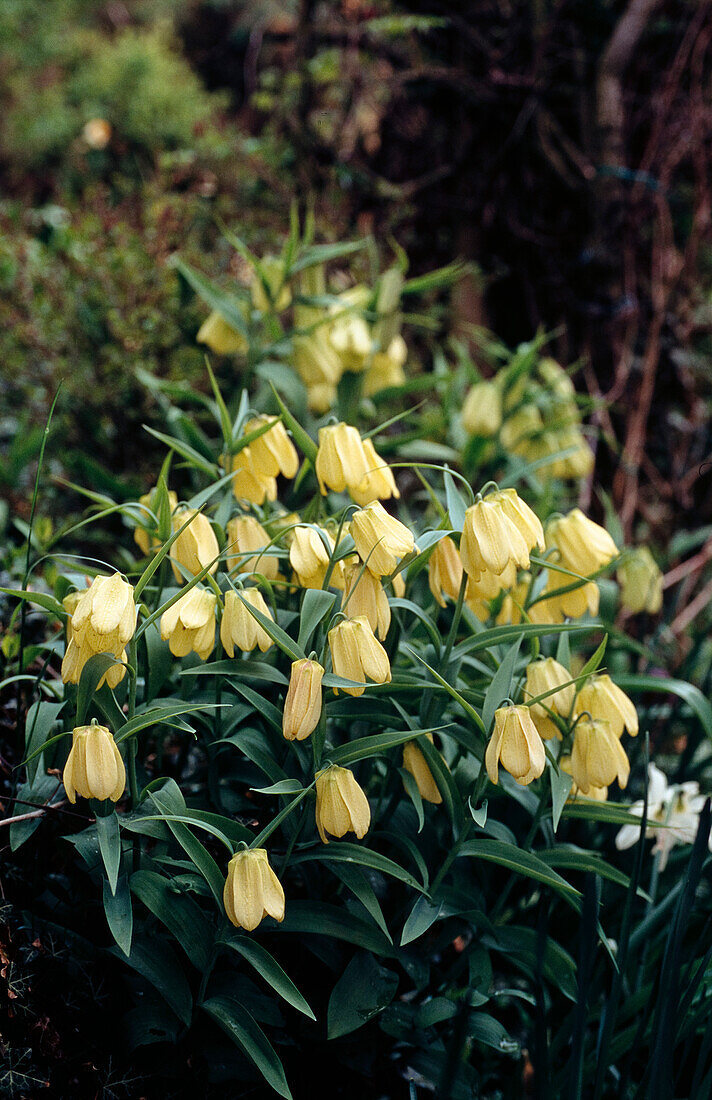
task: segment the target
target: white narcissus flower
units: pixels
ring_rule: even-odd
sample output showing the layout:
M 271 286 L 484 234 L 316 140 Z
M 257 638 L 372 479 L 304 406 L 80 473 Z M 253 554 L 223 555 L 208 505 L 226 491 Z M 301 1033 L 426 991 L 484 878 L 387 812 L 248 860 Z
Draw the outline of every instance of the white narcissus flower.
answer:
M 671 849 L 676 845 L 693 843 L 698 829 L 699 817 L 705 802 L 705 797 L 699 793 L 699 785 L 695 782 L 687 782 L 680 784 L 668 784 L 667 776 L 652 762 L 648 769 L 649 780 L 648 791 L 648 820 L 645 833 L 646 839 L 655 839 L 653 854 L 660 854 L 660 871 L 664 870 Z M 638 841 L 640 830 L 635 825 L 624 825 L 617 835 L 615 843 L 619 850 L 630 848 Z M 645 803 L 641 800 L 632 804 L 629 810 L 631 814 L 642 817 Z M 709 846 L 712 851 L 712 833 Z

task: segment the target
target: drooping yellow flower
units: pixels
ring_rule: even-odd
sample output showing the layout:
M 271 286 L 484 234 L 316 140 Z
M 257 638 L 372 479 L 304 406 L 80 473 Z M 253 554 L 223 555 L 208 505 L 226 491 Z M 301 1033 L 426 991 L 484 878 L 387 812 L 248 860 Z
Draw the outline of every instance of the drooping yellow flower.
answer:
M 364 682 L 370 680 L 379 684 L 391 682 L 391 668 L 386 651 L 376 638 L 366 618 L 344 619 L 330 630 L 328 636 L 334 674 L 347 680 L 355 681 L 357 686 L 338 689 L 356 697 L 362 695 L 365 689 Z
M 321 327 L 306 335 L 293 337 L 293 365 L 307 388 L 309 409 L 318 413 L 326 413 L 336 401 L 338 383 L 343 373 L 343 367 L 339 357 L 332 347 L 325 327 Z
M 623 790 L 627 784 L 630 768 L 629 761 L 620 741 L 606 720 L 583 717 L 576 725 L 575 729 L 571 762 L 572 775 L 578 788 L 587 795 L 592 787 L 609 787 L 617 777 L 619 785 Z
M 504 512 L 523 537 L 529 551 L 536 549 L 544 552 L 545 546 L 545 537 L 543 527 L 540 520 L 532 510 L 513 488 L 503 489 L 487 495 L 486 500 L 500 504 Z
M 621 602 L 623 607 L 631 613 L 636 614 L 644 611 L 650 614 L 656 614 L 661 610 L 663 595 L 663 575 L 648 547 L 644 546 L 629 552 L 617 570 L 617 578 L 621 588 Z
M 353 831 L 359 840 L 364 837 L 370 825 L 371 815 L 370 807 L 367 797 L 350 770 L 333 764 L 316 775 L 316 821 L 318 832 L 323 843 L 328 843 L 327 833 L 337 838 L 341 838 L 348 832 Z
M 215 622 L 216 596 L 212 591 L 195 586 L 165 611 L 161 618 L 160 628 L 162 640 L 168 640 L 171 653 L 177 657 L 183 657 L 192 651 L 196 652 L 201 660 L 207 660 L 215 645 Z
M 316 529 L 312 526 L 299 526 L 292 532 L 289 554 L 289 559 L 300 587 L 322 589 L 329 567 L 330 557 L 334 550 L 335 544 L 329 533 L 323 528 Z M 344 581 L 344 572 L 343 561 L 335 562 L 330 579 L 331 586 L 342 589 Z
M 578 618 L 588 613 L 595 616 L 598 611 L 600 594 L 598 586 L 595 581 L 589 581 L 568 592 L 556 594 L 538 600 L 529 607 L 528 613 L 532 622 L 537 624 L 560 623 L 567 618 Z M 561 588 L 567 587 L 567 581 L 575 583 L 574 579 L 550 570 L 544 593 L 550 592 L 555 593 Z
M 498 768 L 500 763 L 512 776 L 519 785 L 527 785 L 542 774 L 545 766 L 546 756 L 542 740 L 534 724 L 528 706 L 505 706 L 495 711 L 495 719 L 494 730 L 486 748 L 485 761 L 488 776 L 493 784 L 498 784 Z
M 322 710 L 322 679 L 325 671 L 318 662 L 308 659 L 300 659 L 292 663 L 289 685 L 284 706 L 282 729 L 285 740 L 304 740 L 313 732 L 319 721 Z
M 234 455 L 222 455 L 220 461 L 222 466 L 229 472 L 234 474 L 231 484 L 235 498 L 239 501 L 245 501 L 259 505 L 264 504 L 265 500 L 275 501 L 277 497 L 277 484 L 276 477 L 262 473 L 254 460 L 250 445 L 242 449 Z
M 569 569 L 584 576 L 589 576 L 615 559 L 618 555 L 618 550 L 611 536 L 604 528 L 590 520 L 576 507 L 565 516 L 553 520 L 547 525 L 546 536 L 546 548 L 555 548 L 559 554 L 559 563 Z
M 257 647 L 264 653 L 273 644 L 271 638 L 250 611 L 246 605 L 250 605 L 267 618 L 273 621 L 273 617 L 259 589 L 252 587 L 239 592 L 228 591 L 225 596 L 225 604 L 221 622 L 220 637 L 223 647 L 230 657 L 234 656 L 235 647 L 244 652 L 250 652 Z
M 633 702 L 623 690 L 611 680 L 610 676 L 606 674 L 591 676 L 580 688 L 576 702 L 576 715 L 588 712 L 593 719 L 602 719 L 608 722 L 612 731 L 616 737 L 620 738 L 625 730 L 632 736 L 637 736 L 639 729 L 638 715 Z
M 364 377 L 363 390 L 364 396 L 371 396 L 387 388 L 401 387 L 406 379 L 404 368 L 408 355 L 407 346 L 402 336 L 398 333 L 391 341 L 385 351 L 376 352 L 372 357 L 371 362 Z
M 330 343 L 339 356 L 344 370 L 352 372 L 360 372 L 366 367 L 373 349 L 373 341 L 367 322 L 354 310 L 365 307 L 370 295 L 366 287 L 354 287 L 340 295 L 340 303 L 332 308 L 335 315 L 329 330 Z
M 607 801 L 608 797 L 608 788 L 591 786 L 587 794 L 584 795 L 579 789 L 574 780 L 567 801 L 573 801 L 579 797 L 587 798 L 598 801 Z M 559 758 L 558 763 L 560 770 L 573 777 L 571 759 L 571 755 L 564 755 Z
M 379 501 L 374 501 L 355 513 L 350 525 L 350 532 L 354 540 L 358 554 L 376 576 L 388 575 L 394 572 L 402 558 L 414 551 L 415 541 L 412 532 L 403 524 L 388 514 Z
M 319 445 L 317 453 L 315 467 L 321 493 L 326 496 L 329 488 L 339 492 L 356 490 L 364 480 L 370 469 L 369 461 L 358 429 L 343 422 L 319 429 Z
M 281 474 L 289 479 L 295 477 L 299 466 L 298 454 L 281 419 L 276 416 L 263 415 L 247 421 L 244 432 L 247 436 L 267 423 L 271 423 L 272 427 L 249 445 L 253 465 L 259 471 L 261 476 L 275 477 Z
M 194 576 L 211 563 L 210 574 L 214 574 L 217 569 L 217 558 L 219 554 L 218 542 L 209 520 L 203 513 L 188 509 L 180 509 L 174 513 L 172 521 L 174 534 L 190 519 L 189 523 L 174 541 L 171 548 L 172 568 L 178 584 L 184 583 L 184 575 L 178 566 L 182 566 L 190 576 Z
M 454 601 L 458 599 L 463 573 L 463 567 L 458 549 L 450 536 L 445 536 L 435 546 L 428 561 L 428 574 L 430 590 L 438 604 L 443 608 L 446 604 L 446 597 Z
M 351 495 L 355 502 L 363 506 L 375 500 L 383 500 L 401 497 L 392 470 L 377 453 L 371 439 L 367 439 L 362 442 L 368 466 L 368 471 L 357 487 L 350 487 Z
M 554 692 L 538 703 L 529 704 L 534 724 L 543 739 L 557 738 L 561 740 L 561 733 L 548 711 L 565 718 L 571 713 L 575 695 L 575 687 L 571 682 L 571 674 L 557 661 L 550 657 L 531 662 L 526 669 L 526 686 L 524 692 L 524 697 L 526 702 L 547 692 Z
M 62 678 L 65 683 L 78 683 L 85 664 L 93 655 L 104 652 L 110 653 L 120 661 L 126 661 L 125 647 L 133 635 L 136 627 L 137 615 L 133 587 L 124 580 L 118 572 L 109 577 L 97 576 L 76 603 L 68 630 L 68 645 L 62 664 Z M 112 689 L 117 686 L 125 674 L 125 668 L 118 664 L 110 668 L 99 684 L 107 682 Z
M 196 337 L 197 342 L 207 345 L 215 354 L 222 355 L 247 352 L 249 345 L 243 334 L 231 326 L 229 322 L 217 311 L 213 310 L 203 323 Z
M 375 635 L 381 639 L 385 638 L 391 623 L 391 611 L 385 591 L 379 577 L 375 576 L 362 562 L 359 561 L 345 568 L 345 584 L 342 609 L 349 618 L 365 617 Z
M 500 387 L 495 381 L 483 381 L 473 385 L 467 393 L 462 409 L 462 424 L 469 435 L 490 438 L 496 435 L 502 425 L 502 396 Z
M 559 398 L 563 400 L 572 400 L 575 396 L 575 387 L 570 377 L 566 371 L 557 361 L 550 357 L 543 357 L 538 364 L 538 372 L 546 386 L 550 390 Z
M 63 773 L 63 782 L 68 799 L 74 805 L 77 794 L 88 799 L 119 801 L 124 791 L 126 782 L 125 768 L 119 750 L 109 729 L 92 720 L 91 724 L 74 728 L 72 746 Z
M 441 804 L 442 796 L 423 753 L 419 747 L 416 741 L 409 741 L 403 747 L 403 767 L 413 776 L 422 799 L 433 804 Z M 432 734 L 426 734 L 427 739 L 432 743 L 433 739 Z
M 223 895 L 225 910 L 229 920 L 234 926 L 243 928 L 247 931 L 253 931 L 267 915 L 279 922 L 283 922 L 285 910 L 285 895 L 280 882 L 269 863 L 267 851 L 262 848 L 238 851 L 229 861 Z
M 134 533 L 134 540 L 145 556 L 160 549 L 161 543 L 154 521 L 147 511 L 142 510 L 141 517 L 141 525 L 136 527 Z M 156 488 L 141 496 L 138 501 L 145 508 L 155 512 Z M 169 489 L 168 494 L 169 507 L 172 515 L 178 504 L 177 494 Z
M 506 512 L 502 501 L 490 495 L 471 506 L 466 511 L 460 548 L 463 565 L 468 575 L 476 582 L 485 571 L 500 575 L 509 567 L 527 568 L 529 564 L 529 548 L 526 532 L 516 525 Z
M 267 547 L 271 540 L 261 523 L 252 515 L 242 515 L 229 520 L 227 524 L 227 534 L 228 548 L 227 563 L 229 570 L 236 570 L 241 573 L 259 572 L 271 581 L 277 579 L 279 568 L 279 558 L 268 553 L 256 553 Z M 249 553 L 255 555 L 248 558 L 243 556 Z

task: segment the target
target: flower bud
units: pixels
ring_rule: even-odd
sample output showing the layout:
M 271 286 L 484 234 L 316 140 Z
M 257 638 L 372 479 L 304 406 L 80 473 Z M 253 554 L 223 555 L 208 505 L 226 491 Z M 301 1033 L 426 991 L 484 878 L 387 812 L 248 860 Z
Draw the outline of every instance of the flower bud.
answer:
M 270 580 L 277 580 L 279 568 L 279 560 L 276 556 L 266 553 L 254 553 L 267 547 L 271 540 L 264 528 L 254 516 L 244 515 L 231 519 L 227 524 L 228 553 L 227 560 L 228 570 L 243 573 L 259 572 Z M 256 555 L 248 558 L 244 557 L 248 552 Z
M 125 769 L 119 750 L 109 729 L 92 720 L 92 724 L 74 728 L 72 746 L 63 773 L 63 782 L 69 802 L 75 804 L 77 794 L 88 799 L 104 800 L 108 798 L 116 802 L 122 797 L 126 783 Z
M 146 557 L 150 552 L 156 552 L 161 547 L 161 541 L 158 536 L 154 517 L 146 510 L 155 510 L 156 490 L 155 488 L 148 493 L 140 496 L 139 503 L 144 506 L 142 513 L 141 524 L 134 530 L 134 540 L 141 550 Z M 173 491 L 167 491 L 170 511 L 172 515 L 178 504 L 177 494 Z
M 454 601 L 458 599 L 463 573 L 463 567 L 459 552 L 451 537 L 446 536 L 436 544 L 429 558 L 428 567 L 429 587 L 437 603 L 443 608 L 446 604 L 446 597 Z
M 433 776 L 425 757 L 416 741 L 409 741 L 403 747 L 403 767 L 413 776 L 422 799 L 434 804 L 441 804 L 442 796 Z M 432 734 L 426 734 L 427 739 L 432 743 L 433 739 Z
M 558 662 L 552 658 L 544 658 L 530 663 L 526 670 L 526 685 L 524 693 L 525 702 L 548 692 L 554 692 L 538 703 L 529 704 L 532 718 L 537 729 L 543 739 L 557 738 L 561 741 L 561 733 L 548 712 L 552 711 L 565 719 L 571 712 L 575 695 L 575 687 L 571 682 L 571 674 Z
M 277 496 L 277 485 L 276 478 L 262 473 L 253 459 L 251 448 L 247 446 L 234 455 L 222 455 L 220 461 L 222 466 L 227 470 L 233 472 L 232 487 L 235 498 L 239 501 L 246 501 L 259 505 L 264 504 L 265 500 L 275 501 Z
M 273 622 L 273 617 L 259 589 L 252 587 L 243 590 L 239 593 L 232 591 L 226 592 L 224 609 L 221 622 L 220 635 L 222 644 L 229 657 L 233 657 L 235 647 L 244 652 L 250 652 L 257 646 L 263 653 L 273 644 L 271 638 L 250 611 L 246 604 L 250 605 Z
M 367 797 L 350 770 L 333 764 L 316 775 L 316 821 L 318 832 L 323 843 L 328 843 L 327 833 L 337 838 L 342 838 L 348 831 L 353 831 L 359 840 L 364 837 L 370 825 L 371 815 L 370 807 Z
M 630 768 L 629 761 L 619 739 L 605 720 L 585 717 L 576 723 L 571 760 L 572 775 L 578 788 L 587 796 L 592 787 L 608 787 L 617 777 L 619 785 L 622 789 L 626 787 Z
M 251 286 L 251 294 L 254 308 L 263 313 L 267 313 L 273 311 L 282 312 L 288 308 L 292 300 L 291 290 L 285 282 L 285 273 L 284 264 L 280 256 L 268 255 L 261 260 L 260 267 L 262 278 L 255 271 Z
M 269 863 L 267 851 L 262 848 L 239 850 L 229 861 L 223 895 L 223 901 L 228 918 L 234 926 L 243 928 L 247 931 L 253 931 L 267 915 L 280 922 L 284 920 L 285 898 L 282 886 Z
M 245 426 L 245 435 L 249 435 L 266 423 L 271 423 L 272 427 L 249 445 L 253 464 L 260 474 L 269 477 L 275 477 L 280 474 L 288 478 L 295 478 L 299 465 L 298 454 L 280 417 L 263 415 L 248 421 Z
M 286 740 L 304 740 L 313 732 L 319 721 L 322 710 L 322 679 L 325 671 L 318 662 L 308 659 L 295 660 L 292 665 L 289 685 L 284 707 L 282 729 Z
M 350 532 L 354 540 L 358 554 L 367 565 L 371 572 L 378 576 L 388 575 L 394 572 L 400 560 L 415 550 L 415 541 L 412 533 L 408 528 L 386 512 L 380 502 L 374 501 L 355 513 L 350 525 Z
M 638 715 L 632 700 L 611 679 L 606 673 L 589 678 L 580 689 L 576 703 L 576 715 L 588 712 L 592 718 L 605 720 L 616 737 L 620 738 L 625 730 L 632 736 L 637 736 L 639 729 Z
M 345 569 L 345 585 L 342 609 L 349 618 L 366 618 L 373 632 L 381 639 L 385 638 L 391 622 L 391 611 L 385 591 L 379 578 L 374 576 L 362 562 L 359 561 Z
M 621 603 L 624 608 L 634 614 L 644 611 L 650 614 L 657 614 L 661 610 L 663 594 L 663 576 L 648 547 L 644 546 L 631 551 L 623 560 L 617 571 L 617 578 L 621 588 Z
M 312 526 L 299 526 L 293 531 L 289 554 L 289 559 L 300 587 L 319 589 L 323 587 L 330 564 L 330 555 L 335 549 L 334 541 L 324 527 L 317 530 Z M 330 578 L 332 587 L 343 588 L 343 562 L 336 562 Z M 328 551 L 323 539 L 331 549 Z
M 528 529 L 522 524 L 524 531 L 507 515 L 502 501 L 495 499 L 493 494 L 469 507 L 466 512 L 460 548 L 460 552 L 464 568 L 471 578 L 476 581 L 485 570 L 500 576 L 511 565 L 526 569 L 529 565 L 529 540 Z
M 534 724 L 528 706 L 505 706 L 495 711 L 495 719 L 494 730 L 486 749 L 485 764 L 490 781 L 496 785 L 498 781 L 498 767 L 500 763 L 512 776 L 519 785 L 527 785 L 543 773 L 546 757 L 543 742 Z
M 196 342 L 206 344 L 215 354 L 224 355 L 247 352 L 249 345 L 243 334 L 231 326 L 227 320 L 217 311 L 213 310 L 198 331 Z
M 402 386 L 406 379 L 404 368 L 408 355 L 408 350 L 405 341 L 401 335 L 396 335 L 391 341 L 385 352 L 376 352 L 373 356 L 364 378 L 363 389 L 364 396 L 371 396 L 387 388 L 393 388 Z
M 490 438 L 496 435 L 502 423 L 502 397 L 499 385 L 492 381 L 482 381 L 472 386 L 466 396 L 462 410 L 462 424 L 469 435 Z
M 183 657 L 194 650 L 202 660 L 207 660 L 215 645 L 215 623 L 216 595 L 211 591 L 195 586 L 165 611 L 161 618 L 160 628 L 162 640 L 168 640 L 170 652 L 177 657 Z
M 171 557 L 176 560 L 171 562 L 174 575 L 179 584 L 184 583 L 184 576 L 179 567 L 180 565 L 193 577 L 212 562 L 209 573 L 214 574 L 217 569 L 217 558 L 219 554 L 218 542 L 209 520 L 203 513 L 188 509 L 179 509 L 173 516 L 172 522 L 174 533 L 179 530 L 192 515 L 190 522 L 174 541 L 171 548 Z
M 329 633 L 328 638 L 334 674 L 347 680 L 355 681 L 357 686 L 340 689 L 353 696 L 361 696 L 365 691 L 364 683 L 367 679 L 379 684 L 391 682 L 391 672 L 389 660 L 384 648 L 377 640 L 366 618 L 341 620 Z

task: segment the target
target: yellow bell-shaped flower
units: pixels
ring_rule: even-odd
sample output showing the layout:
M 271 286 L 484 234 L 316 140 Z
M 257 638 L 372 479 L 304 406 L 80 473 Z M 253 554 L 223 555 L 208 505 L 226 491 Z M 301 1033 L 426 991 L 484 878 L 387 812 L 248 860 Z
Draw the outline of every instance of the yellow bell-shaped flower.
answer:
M 327 833 L 337 838 L 341 838 L 348 832 L 353 831 L 359 839 L 363 838 L 370 826 L 371 812 L 367 797 L 350 770 L 333 764 L 316 775 L 316 821 L 318 832 L 323 843 L 328 843 Z
M 201 660 L 207 660 L 215 645 L 215 623 L 216 595 L 211 591 L 195 586 L 165 611 L 161 618 L 160 628 L 162 640 L 168 640 L 171 653 L 178 658 L 183 657 L 192 651 L 196 652 Z
M 498 784 L 498 768 L 500 763 L 512 776 L 519 785 L 527 785 L 542 774 L 545 766 L 546 756 L 542 739 L 534 724 L 528 706 L 505 706 L 495 711 L 494 731 L 487 745 L 485 756 L 485 764 L 488 776 L 493 784 Z
M 155 522 L 152 516 L 148 514 L 148 510 L 155 511 L 155 504 L 156 488 L 139 498 L 139 503 L 145 507 L 141 514 L 141 525 L 136 527 L 134 534 L 134 540 L 145 556 L 160 549 L 161 542 L 158 536 Z M 169 508 L 172 515 L 178 504 L 177 494 L 173 491 L 168 491 Z
M 605 720 L 585 717 L 576 723 L 571 760 L 572 775 L 577 786 L 586 796 L 592 787 L 608 787 L 617 777 L 619 785 L 623 790 L 627 784 L 630 768 L 628 759 L 619 739 Z
M 259 589 L 253 587 L 242 590 L 239 594 L 231 590 L 226 593 L 220 631 L 220 638 L 223 646 L 229 657 L 233 658 L 235 647 L 244 652 L 250 652 L 257 647 L 264 653 L 273 644 L 271 638 L 245 605 L 250 605 L 272 622 L 274 618 Z
M 268 553 L 256 553 L 266 548 L 271 540 L 263 526 L 253 515 L 242 515 L 229 520 L 227 524 L 227 539 L 228 543 L 227 564 L 230 571 L 234 570 L 240 573 L 248 573 L 259 572 L 270 580 L 276 580 L 279 572 L 279 558 Z
M 430 589 L 437 603 L 443 608 L 446 604 L 446 598 L 457 600 L 462 582 L 463 568 L 458 548 L 450 537 L 446 536 L 435 545 L 428 562 L 428 576 Z
M 540 702 L 529 705 L 534 724 L 543 739 L 557 738 L 561 741 L 561 734 L 549 711 L 564 718 L 568 717 L 572 709 L 575 696 L 575 685 L 571 683 L 571 674 L 554 658 L 548 657 L 531 662 L 526 669 L 526 682 L 524 697 L 526 702 L 548 692 L 553 692 Z
M 259 848 L 238 851 L 229 861 L 223 895 L 225 910 L 229 920 L 234 926 L 243 928 L 247 931 L 253 931 L 267 915 L 280 922 L 284 921 L 285 895 L 280 882 L 270 865 L 266 849 Z
M 365 439 L 362 444 L 368 467 L 368 471 L 357 487 L 350 487 L 351 495 L 355 502 L 363 506 L 375 500 L 398 499 L 400 495 L 392 470 L 377 453 L 371 439 Z
M 90 799 L 119 801 L 125 789 L 126 781 L 125 768 L 119 750 L 109 729 L 92 720 L 91 724 L 74 728 L 72 746 L 63 773 L 63 782 L 68 799 L 74 805 L 77 795 Z
M 365 617 L 375 635 L 382 640 L 386 637 L 391 621 L 391 611 L 387 596 L 379 577 L 375 576 L 362 562 L 358 561 L 352 565 L 345 568 L 345 584 L 342 609 L 349 618 Z
M 478 581 L 482 573 L 487 571 L 499 575 L 512 566 L 526 569 L 529 565 L 529 550 L 528 539 L 506 512 L 503 500 L 495 499 L 493 494 L 471 505 L 466 511 L 460 548 L 460 553 L 465 570 L 474 581 Z
M 442 796 L 423 753 L 419 747 L 416 741 L 409 741 L 403 747 L 403 768 L 412 775 L 422 799 L 433 804 L 441 804 Z M 432 734 L 426 734 L 427 739 L 432 743 L 433 739 Z
M 602 719 L 608 722 L 612 731 L 616 737 L 620 738 L 625 730 L 632 736 L 637 736 L 639 729 L 638 715 L 633 702 L 623 690 L 615 684 L 607 674 L 600 674 L 592 677 L 585 682 L 579 691 L 576 703 L 576 715 L 588 712 L 593 719 Z
M 634 615 L 644 611 L 650 614 L 656 614 L 662 609 L 663 591 L 663 575 L 648 547 L 644 546 L 630 551 L 617 570 L 617 578 L 621 588 L 621 605 Z
M 366 618 L 344 619 L 330 630 L 328 636 L 334 674 L 345 679 L 355 681 L 356 686 L 334 689 L 336 694 L 339 689 L 355 697 L 361 696 L 365 691 L 364 681 L 369 680 L 379 684 L 391 682 L 391 668 L 386 651 L 376 638 Z
M 388 514 L 379 501 L 374 501 L 355 513 L 350 525 L 350 529 L 358 554 L 376 576 L 384 576 L 393 573 L 401 560 L 416 549 L 413 533 L 402 523 Z
M 580 509 L 575 508 L 565 516 L 553 520 L 547 525 L 546 538 L 546 546 L 558 550 L 561 565 L 584 576 L 589 576 L 615 559 L 618 555 L 618 550 L 611 536 L 604 528 L 590 520 Z M 566 583 L 560 576 L 559 583 Z
M 217 538 L 208 518 L 202 513 L 188 509 L 180 509 L 174 513 L 172 521 L 174 534 L 190 519 L 188 524 L 171 545 L 172 570 L 178 583 L 184 584 L 184 575 L 178 566 L 182 566 L 190 576 L 194 576 L 211 563 L 210 574 L 214 574 L 217 569 L 217 559 L 219 552 Z
M 239 501 L 245 501 L 259 505 L 264 504 L 265 500 L 275 501 L 277 497 L 277 484 L 276 477 L 267 475 L 261 471 L 254 460 L 250 446 L 246 446 L 234 455 L 222 455 L 220 461 L 222 466 L 234 475 L 231 482 L 234 496 Z
M 490 438 L 496 435 L 502 425 L 502 397 L 500 385 L 493 381 L 483 381 L 473 385 L 467 393 L 462 409 L 462 424 L 469 435 Z
M 289 559 L 299 585 L 304 588 L 322 589 L 335 545 L 331 535 L 323 528 L 316 529 L 312 526 L 299 526 L 292 532 L 289 553 Z M 330 582 L 333 587 L 343 589 L 344 573 L 343 561 L 335 562 L 331 575 Z
M 322 680 L 325 670 L 318 662 L 308 659 L 300 659 L 292 663 L 289 685 L 284 706 L 282 729 L 285 739 L 302 741 L 309 737 L 318 724 L 322 710 Z
M 607 801 L 608 797 L 608 788 L 591 786 L 585 796 L 581 791 L 574 780 L 567 801 L 571 802 L 579 797 L 588 798 L 597 801 Z M 571 755 L 564 755 L 559 758 L 558 763 L 560 770 L 573 777 L 571 759 Z
M 197 342 L 207 345 L 215 354 L 222 355 L 247 352 L 249 346 L 248 342 L 241 332 L 232 327 L 226 319 L 214 309 L 203 323 L 196 337 Z
M 78 683 L 85 664 L 93 655 L 104 652 L 110 653 L 120 661 L 126 661 L 125 646 L 134 634 L 137 620 L 137 610 L 134 600 L 134 589 L 118 572 L 109 577 L 97 576 L 76 602 L 68 629 L 68 645 L 62 664 L 61 676 L 65 683 Z M 117 664 L 108 670 L 98 685 L 107 682 L 113 690 L 125 675 L 125 667 Z
M 408 355 L 407 346 L 402 336 L 398 334 L 393 338 L 384 352 L 377 352 L 373 355 L 364 377 L 363 388 L 363 396 L 371 396 L 385 389 L 399 387 L 405 383 L 406 379 L 404 368 Z
M 251 442 L 249 447 L 253 464 L 262 476 L 275 477 L 281 474 L 289 479 L 295 477 L 299 466 L 298 454 L 280 417 L 263 415 L 252 419 L 245 424 L 244 435 L 248 435 L 270 422 L 273 426 L 261 436 Z
M 339 492 L 356 490 L 364 480 L 370 469 L 369 461 L 358 429 L 343 422 L 319 429 L 319 445 L 317 453 L 315 467 L 321 493 L 325 496 L 329 489 Z

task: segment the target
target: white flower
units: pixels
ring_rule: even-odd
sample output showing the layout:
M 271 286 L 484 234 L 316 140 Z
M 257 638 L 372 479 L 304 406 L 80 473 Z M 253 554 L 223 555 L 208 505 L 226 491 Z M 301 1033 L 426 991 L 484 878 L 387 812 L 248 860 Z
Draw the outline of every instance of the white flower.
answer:
M 676 844 L 693 844 L 698 828 L 699 816 L 705 802 L 705 796 L 699 794 L 699 783 L 668 784 L 666 775 L 652 762 L 649 766 L 648 806 L 648 822 L 646 826 L 646 839 L 655 838 L 653 854 L 660 853 L 660 871 L 665 868 L 670 851 Z M 638 841 L 639 829 L 633 825 L 625 825 L 616 836 L 616 847 L 620 850 L 631 847 Z M 644 807 L 643 800 L 631 805 L 629 812 L 642 818 Z M 712 851 L 712 834 L 709 847 Z

